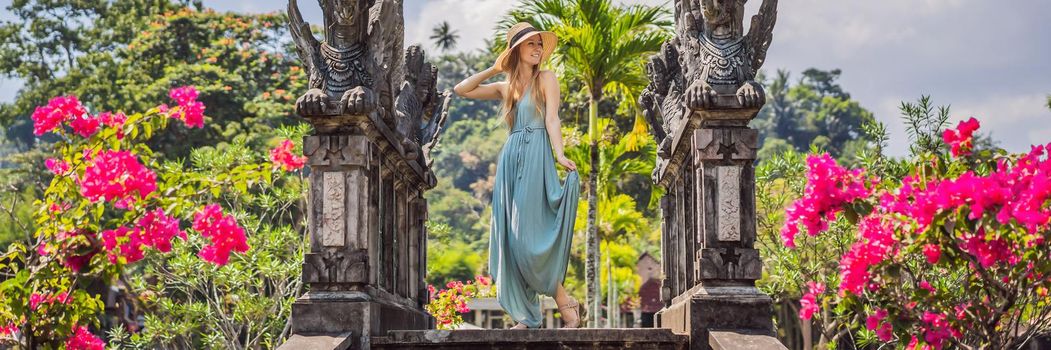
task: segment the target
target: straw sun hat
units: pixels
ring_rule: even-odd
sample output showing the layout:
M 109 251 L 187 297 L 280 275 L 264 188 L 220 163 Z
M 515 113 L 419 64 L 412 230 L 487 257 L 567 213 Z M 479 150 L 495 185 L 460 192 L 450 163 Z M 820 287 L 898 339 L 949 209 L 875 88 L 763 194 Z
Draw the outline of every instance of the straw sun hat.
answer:
M 550 57 L 554 50 L 558 39 L 555 33 L 548 31 L 542 31 L 535 29 L 530 23 L 520 22 L 510 27 L 507 32 L 507 40 L 508 46 L 498 57 L 495 62 L 495 65 L 508 72 L 511 68 L 506 66 L 511 53 L 522 43 L 528 39 L 540 34 L 543 44 L 543 51 L 540 62 L 543 62 Z

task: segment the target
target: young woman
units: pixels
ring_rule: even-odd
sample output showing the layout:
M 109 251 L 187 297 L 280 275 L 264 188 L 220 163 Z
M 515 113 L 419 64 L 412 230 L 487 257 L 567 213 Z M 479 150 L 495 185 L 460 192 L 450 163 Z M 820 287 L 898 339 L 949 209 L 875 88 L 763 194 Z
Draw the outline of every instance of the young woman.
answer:
M 565 328 L 579 327 L 579 303 L 567 295 L 562 283 L 566 273 L 579 195 L 579 180 L 574 162 L 565 157 L 558 113 L 560 101 L 558 80 L 553 72 L 540 69 L 540 64 L 550 57 L 558 40 L 554 33 L 537 30 L 527 23 L 518 23 L 509 29 L 507 35 L 508 47 L 496 60 L 493 66 L 460 82 L 454 89 L 459 96 L 468 98 L 501 100 L 503 120 L 509 125 L 510 133 L 499 156 L 492 200 L 489 270 L 495 280 L 500 305 L 518 324 L 512 329 L 539 328 L 542 318 L 538 294 L 553 295 L 561 313 Z M 556 162 L 570 171 L 563 186 L 555 169 Z M 500 73 L 507 73 L 507 81 L 488 84 L 480 83 Z

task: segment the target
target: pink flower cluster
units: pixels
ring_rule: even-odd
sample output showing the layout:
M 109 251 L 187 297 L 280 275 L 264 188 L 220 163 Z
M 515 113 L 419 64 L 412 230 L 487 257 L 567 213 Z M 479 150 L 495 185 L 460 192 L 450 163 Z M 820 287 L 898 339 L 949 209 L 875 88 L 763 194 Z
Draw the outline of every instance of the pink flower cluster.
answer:
M 103 199 L 107 201 L 116 201 L 115 205 L 120 208 L 126 208 L 133 204 L 136 200 L 144 198 L 157 189 L 155 173 L 140 163 L 135 155 L 128 151 L 120 151 L 104 150 L 92 158 L 85 150 L 85 158 L 89 163 L 83 176 L 79 181 L 81 194 L 93 202 Z
M 128 117 L 124 114 L 119 112 L 115 114 L 110 112 L 104 112 L 98 115 L 98 120 L 104 125 L 108 127 L 113 128 L 117 130 L 116 136 L 118 139 L 122 139 L 124 135 L 122 129 Z
M 299 169 L 305 165 L 307 158 L 303 156 L 297 156 L 292 153 L 295 144 L 290 140 L 284 140 L 279 146 L 270 150 L 269 157 L 275 168 L 281 167 L 286 171 L 291 171 Z
M 786 247 L 795 247 L 795 239 L 799 231 L 799 223 L 806 227 L 808 235 L 815 236 L 826 230 L 830 221 L 834 220 L 836 213 L 842 210 L 842 206 L 857 199 L 869 196 L 870 190 L 866 188 L 864 173 L 860 170 L 848 170 L 839 166 L 827 153 L 819 156 L 810 155 L 807 159 L 807 181 L 802 198 L 791 205 L 786 211 L 786 221 L 780 233 Z
M 893 227 L 884 219 L 876 215 L 870 215 L 861 221 L 859 227 L 859 239 L 840 259 L 840 275 L 841 279 L 839 288 L 841 292 L 848 291 L 859 295 L 866 286 L 873 288 L 877 286 L 870 284 L 871 277 L 870 268 L 882 262 L 898 250 L 897 243 L 894 239 Z
M 104 350 L 106 344 L 98 337 L 88 331 L 86 327 L 82 326 L 76 326 L 71 336 L 67 341 L 65 345 L 67 350 Z
M 933 265 L 937 263 L 940 259 L 941 253 L 941 249 L 939 245 L 933 244 L 925 244 L 922 249 L 923 254 L 926 256 L 928 263 Z
M 108 253 L 107 256 L 112 263 L 116 263 L 123 257 L 126 263 L 134 263 L 144 258 L 143 247 L 148 246 L 163 252 L 171 251 L 171 241 L 176 237 L 186 239 L 186 234 L 179 227 L 178 219 L 167 215 L 163 210 L 159 208 L 145 214 L 138 222 L 136 228 L 132 229 L 124 227 L 103 231 L 102 236 L 103 244 Z
M 48 105 L 37 107 L 31 117 L 34 122 L 34 134 L 38 136 L 42 135 L 58 127 L 64 122 L 71 120 L 82 120 L 86 119 L 87 111 L 77 98 L 76 96 L 61 96 L 50 99 Z M 85 125 L 86 122 L 81 121 L 76 123 L 75 128 L 79 127 L 77 133 L 83 133 L 87 132 L 90 125 Z M 91 133 L 95 132 L 92 128 Z M 97 122 L 95 126 L 97 129 Z
M 45 166 L 53 173 L 58 176 L 62 176 L 67 174 L 71 169 L 70 165 L 66 162 L 62 160 L 53 158 L 48 158 L 45 162 Z
M 34 134 L 40 136 L 61 126 L 64 122 L 68 122 L 74 133 L 86 138 L 91 136 L 98 131 L 101 125 L 117 128 L 121 127 L 127 117 L 120 113 L 116 114 L 105 112 L 95 116 L 91 115 L 75 96 L 59 96 L 50 100 L 48 105 L 37 107 L 31 117 L 34 122 Z
M 85 229 L 78 229 L 79 230 L 61 232 L 57 234 L 54 242 L 48 244 L 42 243 L 38 245 L 37 252 L 39 255 L 44 256 L 49 254 L 48 247 L 53 247 L 54 250 L 59 253 L 61 264 L 75 272 L 80 272 L 98 252 L 89 242 L 85 250 L 85 244 L 76 240 L 76 238 L 83 236 L 90 240 L 95 234 Z
M 198 231 L 205 237 L 211 239 L 211 244 L 204 247 L 198 254 L 201 258 L 220 266 L 225 265 L 228 261 L 231 251 L 242 253 L 246 252 L 249 248 L 244 230 L 240 227 L 232 216 L 224 215 L 220 207 L 214 203 L 206 206 L 194 216 L 193 229 Z
M 886 310 L 877 308 L 874 314 L 867 317 L 866 320 L 866 327 L 868 330 L 875 331 L 878 337 L 881 341 L 888 342 L 893 339 L 893 327 L 891 323 L 886 321 L 888 314 Z
M 973 146 L 973 134 L 980 126 L 979 122 L 972 117 L 968 120 L 960 122 L 956 129 L 948 129 L 943 132 L 943 141 L 950 146 L 952 155 L 958 157 L 971 154 Z
M 71 300 L 67 292 L 62 292 L 54 294 L 47 294 L 31 293 L 29 301 L 31 311 L 32 310 L 37 310 L 41 304 L 53 304 L 57 303 L 64 304 L 69 304 Z
M 926 311 L 923 315 L 922 320 L 925 325 L 921 329 L 923 333 L 924 341 L 933 349 L 937 350 L 943 348 L 947 340 L 960 337 L 962 334 L 957 330 L 951 327 L 946 315 L 935 312 Z
M 194 128 L 202 128 L 204 124 L 204 113 L 205 107 L 203 103 L 197 100 L 199 94 L 195 87 L 191 86 L 184 86 L 169 90 L 169 97 L 176 101 L 178 108 L 177 110 L 172 110 L 170 116 L 183 121 L 187 127 Z
M 20 331 L 18 326 L 13 322 L 11 322 L 4 326 L 0 326 L 0 336 L 6 336 L 15 334 L 15 333 Z
M 491 278 L 479 275 L 472 281 L 467 282 L 455 281 L 448 282 L 445 289 L 438 291 L 432 286 L 428 286 L 431 301 L 426 307 L 427 311 L 436 318 L 439 324 L 439 328 L 446 329 L 462 321 L 461 314 L 471 311 L 467 304 L 468 299 L 483 297 L 490 297 L 494 295 L 494 290 Z
M 816 312 L 820 311 L 820 304 L 817 300 L 818 297 L 825 292 L 825 285 L 822 283 L 816 283 L 812 281 L 808 283 L 808 292 L 803 295 L 800 301 L 801 305 L 801 308 L 799 312 L 799 318 L 806 320 L 810 320 Z

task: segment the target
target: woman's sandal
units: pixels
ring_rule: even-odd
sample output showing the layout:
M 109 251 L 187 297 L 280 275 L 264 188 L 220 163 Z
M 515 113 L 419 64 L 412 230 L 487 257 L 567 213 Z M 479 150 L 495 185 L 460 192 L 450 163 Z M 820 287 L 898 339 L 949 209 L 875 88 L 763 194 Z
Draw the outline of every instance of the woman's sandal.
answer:
M 578 328 L 580 323 L 580 314 L 579 309 L 580 305 L 578 301 L 572 298 L 571 301 L 565 305 L 561 306 L 558 308 L 561 314 L 561 317 L 563 321 L 563 328 Z M 575 318 L 571 320 L 567 320 L 566 315 L 568 310 L 572 310 Z
M 522 330 L 529 329 L 529 328 L 526 324 L 519 322 L 514 326 L 509 329 L 520 329 Z

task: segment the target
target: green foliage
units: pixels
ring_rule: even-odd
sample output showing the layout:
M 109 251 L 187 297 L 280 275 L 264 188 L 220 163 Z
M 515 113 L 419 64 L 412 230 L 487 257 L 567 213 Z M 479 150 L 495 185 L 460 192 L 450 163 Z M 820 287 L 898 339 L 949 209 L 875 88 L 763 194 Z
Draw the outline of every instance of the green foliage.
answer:
M 465 237 L 461 234 L 454 233 L 453 228 L 446 224 L 429 221 L 427 225 L 428 236 L 427 255 L 427 269 L 425 281 L 429 285 L 443 286 L 452 281 L 470 280 L 482 273 L 483 268 L 487 263 L 486 256 L 482 253 L 488 251 L 488 236 L 483 240 L 478 240 Z
M 33 78 L 28 72 L 40 71 L 35 66 L 48 64 L 27 61 L 6 70 L 28 81 L 12 104 L 0 107 L 0 123 L 9 127 L 8 138 L 24 149 L 34 143 L 28 116 L 36 106 L 44 104 L 52 96 L 71 94 L 81 96 L 84 103 L 96 109 L 113 111 L 146 110 L 167 99 L 168 89 L 174 86 L 195 85 L 201 92 L 200 100 L 208 106 L 205 130 L 173 128 L 151 141 L 151 147 L 165 154 L 166 159 L 185 158 L 193 148 L 221 143 L 237 135 L 251 136 L 250 143 L 257 148 L 266 144 L 271 130 L 290 123 L 293 96 L 288 92 L 304 90 L 305 76 L 292 57 L 283 53 L 289 51 L 283 15 L 243 15 L 194 10 L 168 2 L 126 0 L 113 3 L 83 14 L 83 20 L 76 31 L 90 33 L 56 43 L 51 42 L 62 38 L 25 38 L 34 45 L 76 46 L 83 49 L 68 58 L 68 67 Z M 41 13 L 61 12 L 82 2 L 59 1 L 54 4 L 37 4 L 52 10 Z M 31 45 L 8 47 L 11 55 L 34 57 Z M 47 21 L 49 30 L 60 30 L 61 25 Z M 20 26 L 27 23 L 15 22 L 7 25 Z M 121 35 L 107 34 L 111 30 Z
M 765 85 L 768 103 L 750 125 L 760 132 L 762 148 L 759 152 L 762 160 L 790 147 L 799 152 L 805 152 L 813 148 L 828 152 L 842 161 L 853 161 L 852 156 L 865 150 L 866 144 L 861 138 L 864 126 L 875 122 L 873 115 L 850 96 L 836 81 L 842 72 L 838 69 L 826 71 L 811 68 L 803 72 L 803 76 L 794 85 L 790 83 L 790 73 L 780 69 L 774 78 L 768 81 L 762 77 L 757 78 Z
M 20 191 L 9 191 L 0 192 L 0 251 L 6 250 L 12 243 L 20 241 L 25 241 L 30 234 L 34 231 L 35 227 L 32 222 L 33 210 L 31 204 L 34 199 L 34 191 L 30 188 Z
M 299 271 L 305 240 L 298 232 L 303 232 L 305 186 L 298 175 L 274 172 L 275 166 L 265 161 L 266 153 L 248 147 L 247 137 L 239 137 L 221 150 L 213 148 L 195 149 L 188 166 L 182 161 L 163 161 L 146 145 L 156 130 L 165 130 L 171 119 L 154 108 L 143 114 L 132 114 L 120 128 L 105 127 L 86 140 L 58 129 L 59 139 L 54 145 L 58 158 L 71 165 L 73 175 L 55 176 L 33 206 L 36 229 L 30 242 L 14 242 L 0 260 L 0 272 L 11 277 L 0 286 L 4 301 L 0 306 L 0 323 L 10 323 L 22 330 L 21 346 L 53 348 L 64 342 L 73 326 L 137 327 L 135 320 L 118 317 L 99 322 L 103 298 L 93 286 L 100 283 L 124 289 L 124 298 L 117 302 L 146 317 L 146 331 L 120 340 L 134 347 L 149 347 L 175 342 L 191 347 L 210 345 L 225 348 L 274 347 L 287 333 L 286 321 L 290 305 L 299 289 Z M 250 249 L 247 254 L 232 256 L 229 264 L 221 267 L 206 263 L 196 256 L 208 241 L 193 230 L 187 241 L 176 240 L 169 254 L 148 250 L 144 262 L 131 263 L 123 257 L 109 263 L 99 232 L 124 227 L 135 227 L 145 213 L 160 208 L 180 221 L 192 219 L 203 203 L 221 203 L 248 232 Z M 83 158 L 84 150 L 124 150 L 133 152 L 139 161 L 157 173 L 157 190 L 125 208 L 106 201 L 94 202 L 81 195 L 81 179 L 90 163 Z M 26 307 L 33 298 L 61 295 L 70 294 L 70 302 L 44 303 L 33 312 Z M 86 265 L 78 271 L 70 269 L 67 258 L 88 253 Z M 302 127 L 279 131 L 287 137 L 301 138 L 309 129 Z

